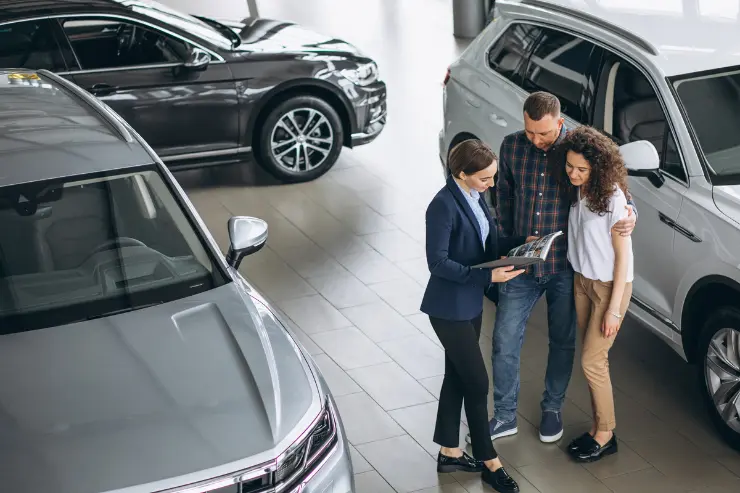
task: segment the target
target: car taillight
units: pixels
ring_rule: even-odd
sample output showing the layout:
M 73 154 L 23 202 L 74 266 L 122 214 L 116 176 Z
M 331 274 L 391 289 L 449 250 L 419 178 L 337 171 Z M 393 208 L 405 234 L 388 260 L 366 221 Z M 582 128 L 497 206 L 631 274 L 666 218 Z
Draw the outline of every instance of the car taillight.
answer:
M 444 78 L 443 84 L 445 87 L 450 78 L 450 68 L 448 68 L 446 72 L 446 74 Z

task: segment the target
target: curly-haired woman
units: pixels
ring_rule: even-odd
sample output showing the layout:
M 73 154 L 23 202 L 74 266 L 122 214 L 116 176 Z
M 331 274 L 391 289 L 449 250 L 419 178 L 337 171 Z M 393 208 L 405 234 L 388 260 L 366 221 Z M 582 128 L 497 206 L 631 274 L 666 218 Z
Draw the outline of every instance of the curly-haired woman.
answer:
M 575 272 L 574 288 L 578 329 L 583 337 L 582 367 L 590 389 L 594 421 L 591 430 L 571 442 L 567 450 L 576 461 L 591 462 L 618 451 L 617 440 L 614 430 L 616 425 L 613 395 L 609 372 L 608 353 L 619 330 L 630 301 L 633 277 L 633 258 L 631 237 L 614 233 L 613 226 L 627 215 L 627 172 L 618 147 L 611 139 L 591 127 L 583 126 L 569 132 L 553 154 L 551 163 L 563 186 L 569 187 L 571 199 L 568 230 L 568 258 Z

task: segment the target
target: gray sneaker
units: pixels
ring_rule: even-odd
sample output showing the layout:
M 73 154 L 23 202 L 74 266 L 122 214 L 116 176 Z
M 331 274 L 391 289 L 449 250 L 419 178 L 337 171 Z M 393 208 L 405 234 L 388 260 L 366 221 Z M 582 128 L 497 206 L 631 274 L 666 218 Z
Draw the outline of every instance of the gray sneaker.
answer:
M 499 421 L 494 418 L 490 420 L 489 425 L 491 440 L 495 440 L 495 439 L 514 435 L 518 433 L 517 421 L 516 418 L 510 422 L 504 423 Z M 466 442 L 471 443 L 470 433 L 466 434 Z

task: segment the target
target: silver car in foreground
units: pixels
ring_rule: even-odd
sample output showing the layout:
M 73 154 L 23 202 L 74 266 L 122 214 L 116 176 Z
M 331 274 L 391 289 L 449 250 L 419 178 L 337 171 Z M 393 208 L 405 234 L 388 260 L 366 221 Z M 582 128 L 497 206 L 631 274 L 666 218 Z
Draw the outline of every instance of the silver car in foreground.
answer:
M 479 138 L 498 150 L 505 135 L 524 129 L 522 104 L 531 91 L 544 90 L 559 96 L 567 126 L 592 125 L 609 135 L 623 147 L 631 177 L 629 185 L 639 212 L 638 224 L 633 235 L 635 278 L 630 313 L 669 344 L 678 354 L 696 365 L 700 394 L 719 433 L 740 450 L 740 227 L 740 35 L 735 18 L 728 22 L 722 19 L 737 10 L 737 1 L 719 0 L 709 10 L 684 7 L 663 12 L 652 2 L 630 3 L 572 0 L 497 0 L 492 21 L 450 68 L 444 92 L 444 125 L 439 137 L 439 150 L 443 165 L 451 146 L 466 138 Z
M 266 244 L 268 226 L 258 218 L 234 217 L 229 221 L 230 251 L 225 259 L 175 179 L 144 141 L 115 113 L 82 90 L 51 73 L 2 70 L 0 78 L 0 342 L 0 491 L 18 493 L 156 493 L 326 493 L 349 493 L 355 491 L 349 449 L 334 401 L 314 362 L 267 303 L 236 271 L 241 260 Z

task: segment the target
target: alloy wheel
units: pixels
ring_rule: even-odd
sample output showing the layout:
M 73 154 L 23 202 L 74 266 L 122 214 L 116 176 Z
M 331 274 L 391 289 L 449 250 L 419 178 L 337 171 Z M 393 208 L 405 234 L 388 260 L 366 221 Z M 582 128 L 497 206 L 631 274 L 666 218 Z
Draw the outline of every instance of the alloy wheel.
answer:
M 730 328 L 723 328 L 716 332 L 710 341 L 705 360 L 705 377 L 710 396 L 719 415 L 725 423 L 736 433 L 740 433 L 740 331 Z
M 298 108 L 290 111 L 282 116 L 272 130 L 270 139 L 271 151 L 275 160 L 280 166 L 293 173 L 310 171 L 322 165 L 332 151 L 334 134 L 330 121 L 322 112 L 313 108 Z

